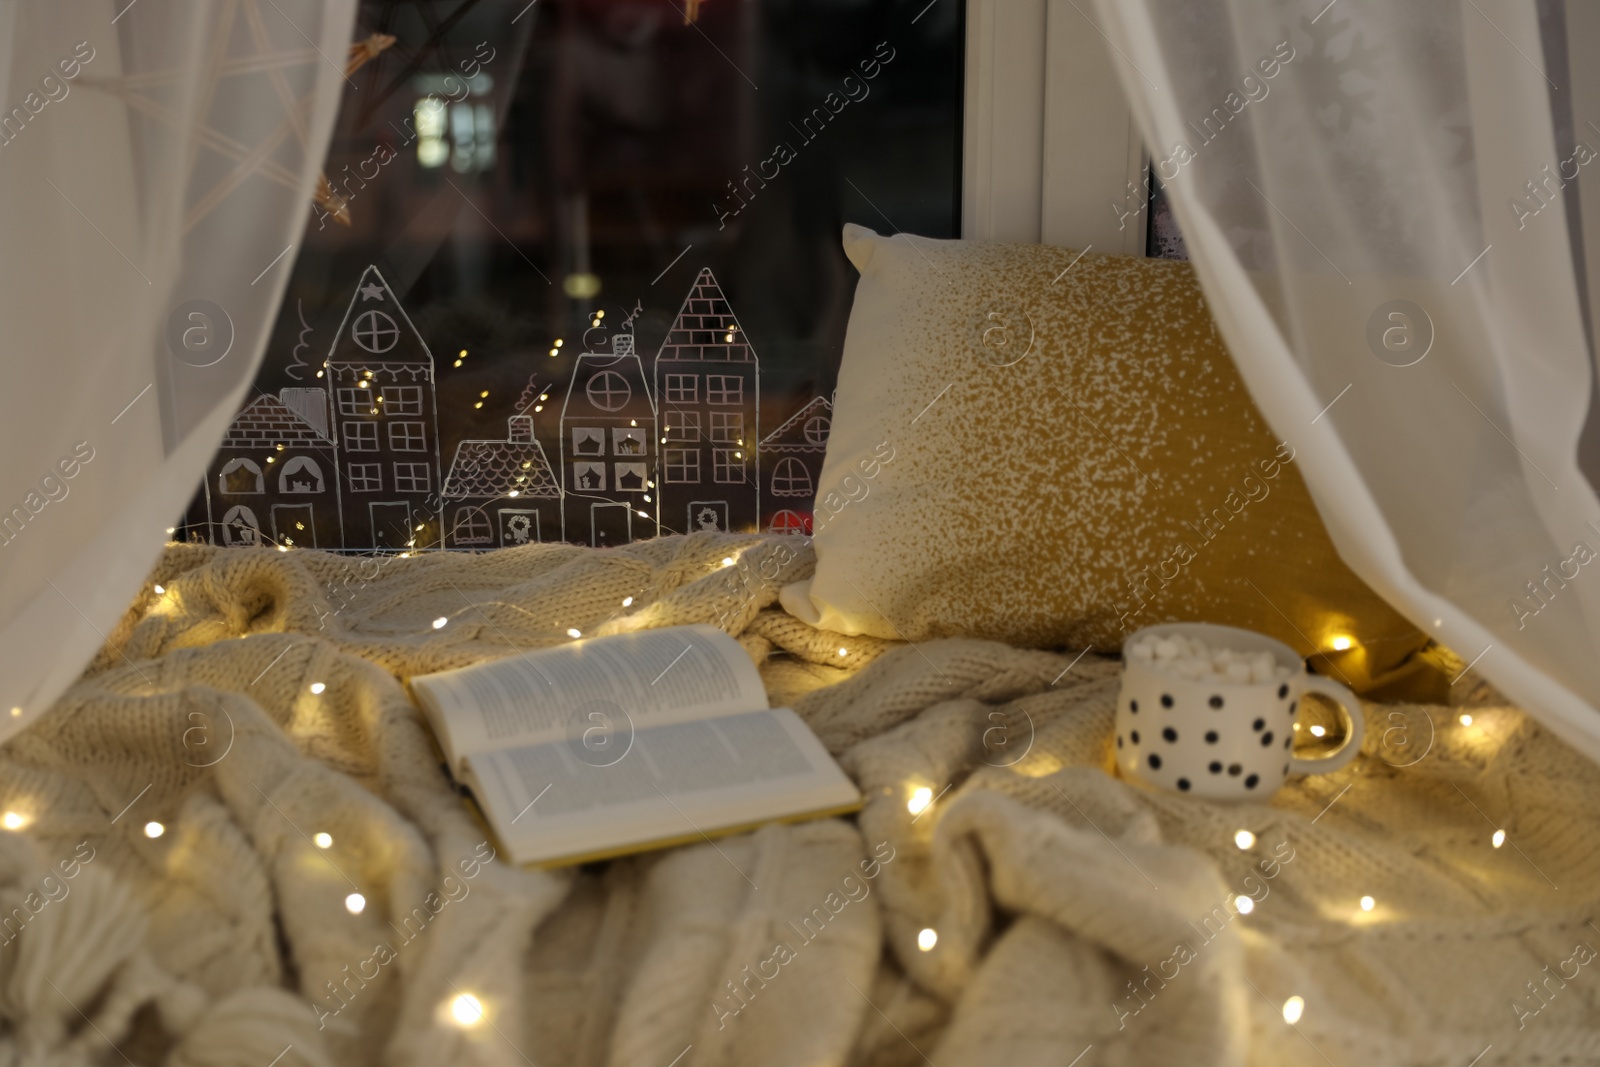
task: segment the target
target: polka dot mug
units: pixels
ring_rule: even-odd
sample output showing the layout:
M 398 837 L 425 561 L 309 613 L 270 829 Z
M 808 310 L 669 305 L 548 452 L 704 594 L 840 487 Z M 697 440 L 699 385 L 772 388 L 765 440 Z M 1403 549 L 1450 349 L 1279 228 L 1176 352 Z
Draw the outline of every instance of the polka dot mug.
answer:
M 1122 775 L 1168 791 L 1215 800 L 1268 800 L 1290 774 L 1322 774 L 1342 769 L 1358 754 L 1365 727 L 1360 702 L 1346 686 L 1307 672 L 1304 663 L 1289 646 L 1254 631 L 1203 623 L 1179 623 L 1145 627 L 1124 641 L 1124 665 L 1115 718 L 1115 760 Z M 1289 677 L 1260 682 L 1187 679 L 1160 668 L 1160 660 L 1136 660 L 1126 650 L 1137 639 L 1175 634 L 1202 640 L 1211 648 L 1243 653 L 1270 652 L 1275 663 L 1292 671 Z M 1346 727 L 1343 746 L 1326 758 L 1306 759 L 1293 757 L 1294 721 L 1304 694 L 1320 693 L 1340 706 Z

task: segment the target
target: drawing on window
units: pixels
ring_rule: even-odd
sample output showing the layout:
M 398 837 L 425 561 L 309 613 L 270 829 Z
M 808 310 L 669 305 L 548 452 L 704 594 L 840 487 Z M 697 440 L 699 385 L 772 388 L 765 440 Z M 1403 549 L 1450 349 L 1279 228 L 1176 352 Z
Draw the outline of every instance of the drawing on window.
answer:
M 248 495 L 264 493 L 263 478 L 260 466 L 248 459 L 238 457 L 225 464 L 219 475 L 219 491 L 225 495 Z
M 742 444 L 744 436 L 744 418 L 742 412 L 709 412 L 709 440 Z
M 591 377 L 586 386 L 586 394 L 595 407 L 605 411 L 616 411 L 626 405 L 632 394 L 631 387 L 621 375 L 611 371 L 603 371 Z
M 695 484 L 700 482 L 700 454 L 698 449 L 665 448 L 663 452 L 663 468 L 664 480 L 669 483 L 686 484 Z
M 260 544 L 260 532 L 257 519 L 253 511 L 245 505 L 235 505 L 224 514 L 222 523 L 223 529 L 224 544 L 253 546 Z
M 426 447 L 425 442 L 424 423 L 420 421 L 395 421 L 388 424 L 389 442 L 391 449 L 398 451 L 424 451 Z
M 469 545 L 488 544 L 493 538 L 488 518 L 479 507 L 465 506 L 456 509 L 454 514 L 453 533 L 453 543 L 460 545 Z
M 400 338 L 400 331 L 393 318 L 384 312 L 377 310 L 368 310 L 358 315 L 350 335 L 362 349 L 374 354 L 384 353 L 395 347 Z
M 706 402 L 712 404 L 738 404 L 743 402 L 743 379 L 737 376 L 727 375 L 708 375 L 706 379 Z
M 604 430 L 600 428 L 579 427 L 572 430 L 573 448 L 573 455 L 586 456 L 590 455 L 597 456 L 605 455 L 605 437 Z
M 606 484 L 605 465 L 601 463 L 592 463 L 581 462 L 573 464 L 573 471 L 574 485 L 580 490 L 605 492 Z
M 285 463 L 279 475 L 279 493 L 322 493 L 325 488 L 323 474 L 314 460 L 306 456 L 295 456 Z
M 375 463 L 352 463 L 347 466 L 348 479 L 351 490 L 355 492 L 376 492 L 382 489 L 381 464 Z
M 774 469 L 769 491 L 775 496 L 812 496 L 814 488 L 810 473 L 796 457 L 787 456 L 780 459 Z
M 619 491 L 644 493 L 647 489 L 647 469 L 644 463 L 617 463 L 615 467 L 615 488 Z
M 693 403 L 698 401 L 697 375 L 693 374 L 671 373 L 666 375 L 665 384 L 666 399 L 668 403 Z
M 612 430 L 614 454 L 620 456 L 643 456 L 648 453 L 647 434 L 642 428 L 616 428 Z
M 377 451 L 379 447 L 378 428 L 377 423 L 362 422 L 360 423 L 348 423 L 343 427 L 345 448 L 350 451 Z
M 422 415 L 422 390 L 420 386 L 397 386 L 387 385 L 382 387 L 381 394 L 385 413 L 390 416 L 403 415 Z
M 671 411 L 666 417 L 665 435 L 668 441 L 696 442 L 700 440 L 701 432 L 701 417 L 698 411 Z
M 394 466 L 395 472 L 395 492 L 404 492 L 427 493 L 431 486 L 430 469 L 427 463 L 396 462 Z
M 339 409 L 341 415 L 357 417 L 370 416 L 378 414 L 370 388 L 351 387 L 337 389 Z
M 825 445 L 831 428 L 831 421 L 826 415 L 815 415 L 808 419 L 804 426 L 803 433 L 807 443 L 815 445 Z
M 713 480 L 718 483 L 739 483 L 745 481 L 745 467 L 741 451 L 730 448 L 715 448 L 713 452 Z

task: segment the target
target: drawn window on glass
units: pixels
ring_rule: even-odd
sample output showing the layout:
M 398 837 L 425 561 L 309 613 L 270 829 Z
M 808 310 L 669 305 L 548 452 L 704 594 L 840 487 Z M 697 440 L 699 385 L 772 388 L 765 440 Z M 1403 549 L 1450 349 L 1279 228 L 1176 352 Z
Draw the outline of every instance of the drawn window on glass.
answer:
M 223 515 L 223 529 L 224 545 L 238 544 L 252 546 L 260 543 L 260 533 L 258 521 L 253 511 L 242 503 L 231 508 Z
M 695 484 L 700 482 L 700 454 L 698 449 L 666 448 L 663 453 L 664 478 L 667 483 Z
M 322 493 L 325 488 L 323 474 L 314 460 L 305 456 L 295 456 L 283 465 L 279 477 L 279 493 Z
M 422 415 L 422 390 L 420 386 L 384 386 L 381 390 L 381 396 L 386 414 L 391 416 L 400 415 Z
M 738 404 L 743 402 L 743 379 L 737 376 L 707 375 L 706 382 L 706 402 L 712 404 Z
M 250 495 L 264 493 L 262 472 L 259 466 L 251 460 L 240 457 L 232 460 L 225 464 L 219 474 L 219 491 L 225 495 Z
M 615 465 L 615 473 L 614 484 L 616 490 L 622 492 L 635 492 L 642 493 L 647 490 L 646 477 L 646 465 L 642 463 L 620 463 Z
M 744 435 L 743 412 L 722 412 L 709 412 L 709 440 L 742 444 Z
M 666 399 L 668 403 L 693 403 L 698 401 L 698 376 L 694 374 L 670 373 L 666 375 Z
M 572 428 L 573 448 L 573 454 L 580 456 L 599 456 L 605 454 L 605 436 L 603 428 L 581 427 Z
M 358 316 L 352 329 L 351 336 L 362 349 L 374 354 L 382 354 L 395 347 L 399 340 L 400 332 L 394 320 L 383 311 L 369 310 Z
M 397 462 L 395 466 L 395 488 L 397 492 L 425 493 L 429 491 L 431 484 L 428 464 Z
M 805 519 L 800 513 L 787 509 L 779 511 L 773 516 L 767 532 L 783 534 L 803 534 L 807 532 Z
M 604 491 L 606 487 L 606 481 L 605 464 L 581 462 L 573 464 L 573 484 L 581 491 Z
M 745 467 L 741 452 L 729 448 L 718 448 L 713 450 L 713 480 L 718 483 L 737 483 L 745 481 Z
M 616 428 L 612 429 L 613 447 L 613 454 L 620 456 L 642 456 L 646 454 L 647 448 L 646 440 L 647 431 L 642 428 L 633 427 L 629 428 Z
M 348 465 L 347 474 L 351 490 L 355 492 L 376 492 L 382 489 L 381 464 L 375 463 L 357 463 Z
M 424 423 L 417 421 L 396 421 L 389 423 L 389 443 L 391 448 L 397 451 L 425 451 Z
M 616 411 L 621 409 L 631 397 L 631 388 L 622 376 L 612 371 L 602 371 L 590 379 L 586 386 L 586 392 L 591 404 L 604 411 Z
M 695 442 L 701 439 L 701 414 L 696 411 L 671 411 L 666 417 L 665 438 L 670 441 Z
M 370 388 L 341 388 L 337 390 L 340 414 L 347 416 L 370 416 L 378 413 L 374 408 Z
M 803 428 L 804 437 L 809 444 L 816 445 L 825 445 L 831 428 L 831 420 L 825 415 L 816 415 L 808 419 Z
M 800 461 L 793 457 L 783 457 L 775 466 L 770 485 L 771 493 L 775 496 L 811 496 L 814 488 L 810 473 Z
M 377 451 L 379 447 L 378 436 L 378 426 L 374 423 L 349 423 L 344 426 L 344 439 L 346 448 L 351 451 Z
M 464 506 L 456 509 L 453 529 L 454 541 L 457 545 L 486 544 L 493 540 L 489 518 L 478 507 Z

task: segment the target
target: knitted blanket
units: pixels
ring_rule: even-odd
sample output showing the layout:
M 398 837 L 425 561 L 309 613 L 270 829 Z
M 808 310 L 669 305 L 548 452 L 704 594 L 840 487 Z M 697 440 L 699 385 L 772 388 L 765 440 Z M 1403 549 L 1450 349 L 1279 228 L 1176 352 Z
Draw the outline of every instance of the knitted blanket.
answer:
M 1114 778 L 1110 753 L 1116 662 L 955 639 L 911 646 L 816 631 L 773 609 L 779 586 L 809 573 L 810 551 L 796 539 L 695 535 L 600 551 L 546 544 L 492 552 L 361 561 L 313 552 L 172 547 L 80 683 L 0 752 L 0 852 L 0 1064 L 443 1064 L 641 1067 L 876 1065 L 1515 1064 L 1600 1062 L 1600 772 L 1467 675 L 1458 707 L 1370 706 L 1364 755 L 1343 773 L 1293 780 L 1269 802 L 1227 805 L 1151 793 Z M 572 870 L 528 871 L 503 864 L 452 788 L 404 683 L 411 676 L 590 635 L 702 621 L 725 626 L 758 662 L 774 703 L 795 706 L 870 798 L 859 816 L 787 826 Z

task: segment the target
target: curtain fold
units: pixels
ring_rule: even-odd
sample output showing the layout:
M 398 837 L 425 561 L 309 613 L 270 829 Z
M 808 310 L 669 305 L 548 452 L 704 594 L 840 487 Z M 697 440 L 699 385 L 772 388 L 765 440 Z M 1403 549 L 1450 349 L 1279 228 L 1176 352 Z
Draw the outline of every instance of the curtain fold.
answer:
M 1096 0 L 1098 14 L 1158 176 L 1168 193 L 1217 321 L 1252 395 L 1275 431 L 1290 443 L 1331 535 L 1348 564 L 1423 630 L 1446 644 L 1570 743 L 1600 760 L 1600 502 L 1578 467 L 1577 446 L 1589 404 L 1591 376 L 1563 192 L 1595 158 L 1594 137 L 1559 143 L 1551 105 L 1571 90 L 1549 77 L 1535 0 L 1420 0 L 1400 5 L 1354 0 L 1290 4 L 1275 0 Z M 1306 635 L 1328 648 L 1332 633 Z
M 83 669 L 140 586 L 254 376 L 288 278 L 344 87 L 356 0 L 132 0 L 66 4 L 21 0 L 0 10 L 0 333 L 5 377 L 0 398 L 0 736 L 8 735 L 44 711 Z

